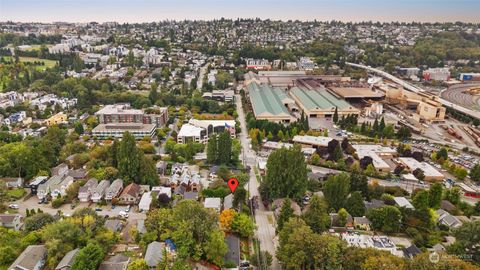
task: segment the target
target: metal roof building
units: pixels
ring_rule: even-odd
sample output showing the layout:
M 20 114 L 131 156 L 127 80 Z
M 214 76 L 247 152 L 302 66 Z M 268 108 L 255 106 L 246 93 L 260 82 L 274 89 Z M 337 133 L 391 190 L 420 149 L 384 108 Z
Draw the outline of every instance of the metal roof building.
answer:
M 274 122 L 290 122 L 296 120 L 289 112 L 287 108 L 288 105 L 294 105 L 294 101 L 282 90 L 273 88 L 267 85 L 261 85 L 255 82 L 251 82 L 247 87 L 247 89 L 256 119 L 262 120 L 266 120 Z
M 303 111 L 308 117 L 316 118 L 321 117 L 332 117 L 335 111 L 335 108 L 338 108 L 338 113 L 340 116 L 343 115 L 354 114 L 358 115 L 360 111 L 356 108 L 351 105 L 340 97 L 325 89 L 320 89 L 308 90 L 303 88 L 295 87 L 290 90 L 290 94 L 295 101 Z

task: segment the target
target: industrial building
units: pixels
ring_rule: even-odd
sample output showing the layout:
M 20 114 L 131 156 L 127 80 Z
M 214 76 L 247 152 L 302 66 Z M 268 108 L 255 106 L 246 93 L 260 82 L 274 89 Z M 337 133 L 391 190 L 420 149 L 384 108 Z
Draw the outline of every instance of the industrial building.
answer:
M 414 170 L 419 169 L 423 171 L 424 176 L 424 180 L 429 181 L 439 181 L 445 179 L 444 175 L 437 170 L 431 165 L 425 162 L 420 162 L 413 158 L 405 157 L 400 157 L 402 158 L 398 158 L 399 162 L 406 166 L 411 172 L 416 171 Z
M 268 85 L 261 85 L 256 82 L 253 82 L 247 85 L 247 92 L 251 102 L 255 118 L 259 120 L 266 120 L 274 122 L 278 122 L 287 123 L 295 121 L 295 117 L 291 115 L 288 109 L 290 107 L 293 111 L 296 108 L 295 103 L 287 94 L 286 92 L 280 89 L 275 89 Z
M 360 110 L 354 107 L 340 97 L 334 94 L 326 89 L 322 89 L 308 90 L 303 88 L 295 87 L 290 90 L 290 94 L 297 104 L 307 117 L 312 118 L 332 118 L 337 108 L 339 116 L 352 114 L 353 115 L 359 115 Z
M 380 145 L 373 144 L 371 145 L 352 145 L 353 149 L 354 148 L 359 159 L 361 159 L 367 156 L 371 157 L 374 168 L 379 172 L 391 172 L 392 168 L 384 159 L 392 158 L 397 155 L 397 151 L 393 148 Z

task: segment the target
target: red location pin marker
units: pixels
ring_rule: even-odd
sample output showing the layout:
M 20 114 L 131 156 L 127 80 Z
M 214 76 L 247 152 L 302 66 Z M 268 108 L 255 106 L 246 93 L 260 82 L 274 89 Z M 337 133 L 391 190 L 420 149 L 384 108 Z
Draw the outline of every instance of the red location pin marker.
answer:
M 234 193 L 238 185 L 238 180 L 235 178 L 230 178 L 228 181 L 228 185 L 232 193 Z

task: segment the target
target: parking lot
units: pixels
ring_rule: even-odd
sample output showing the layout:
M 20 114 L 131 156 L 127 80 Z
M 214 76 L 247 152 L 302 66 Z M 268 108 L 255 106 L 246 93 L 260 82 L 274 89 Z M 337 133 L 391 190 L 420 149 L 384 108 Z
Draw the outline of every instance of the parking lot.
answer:
M 78 209 L 87 207 L 98 210 L 97 213 L 102 216 L 115 217 L 119 216 L 120 211 L 127 211 L 127 206 L 117 206 L 113 207 L 109 204 L 105 206 L 100 206 L 94 203 L 78 203 L 73 210 L 70 203 L 65 204 L 58 208 L 53 208 L 50 203 L 48 204 L 39 204 L 37 196 L 33 196 L 25 201 L 22 199 L 12 203 L 17 204 L 19 207 L 18 212 L 23 215 L 27 214 L 26 213 L 26 209 L 36 209 L 34 210 L 40 209 L 44 212 L 54 215 L 60 211 L 67 216 L 71 215 L 74 211 Z M 140 219 L 146 219 L 146 213 L 138 213 L 138 206 L 132 206 L 128 212 L 128 216 L 127 220 L 132 221 Z

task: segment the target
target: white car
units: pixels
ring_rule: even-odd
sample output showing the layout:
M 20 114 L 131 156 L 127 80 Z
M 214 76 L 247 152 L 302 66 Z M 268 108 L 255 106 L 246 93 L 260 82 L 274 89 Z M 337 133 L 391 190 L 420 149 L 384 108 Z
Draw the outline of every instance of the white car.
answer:
M 14 209 L 19 209 L 19 205 L 15 204 L 11 204 L 10 203 L 9 208 Z
M 128 216 L 129 216 L 127 212 L 123 211 L 120 211 L 119 214 L 120 217 L 124 218 L 128 218 Z

